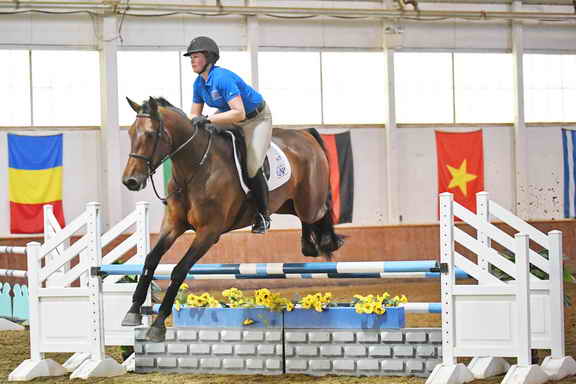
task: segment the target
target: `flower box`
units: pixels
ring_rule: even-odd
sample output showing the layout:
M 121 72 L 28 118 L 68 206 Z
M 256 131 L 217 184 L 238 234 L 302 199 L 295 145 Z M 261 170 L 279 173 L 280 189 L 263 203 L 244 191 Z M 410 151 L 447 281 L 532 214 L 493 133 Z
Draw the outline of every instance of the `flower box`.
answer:
M 354 307 L 328 307 L 322 312 L 306 309 L 295 309 L 290 312 L 284 312 L 284 328 L 291 329 L 377 329 L 391 328 L 396 329 L 405 328 L 405 313 L 403 307 L 388 307 L 383 315 L 369 314 L 361 314 L 356 312 Z
M 396 329 L 405 328 L 405 315 L 403 307 L 389 307 L 383 315 L 369 314 L 360 314 L 356 312 L 354 307 L 330 307 L 321 312 L 308 309 L 294 309 L 293 311 L 273 312 L 265 308 L 197 308 L 183 307 L 178 310 L 173 309 L 173 319 L 175 327 L 233 328 L 252 328 L 323 329 L 383 329 L 387 328 Z M 250 324 L 243 324 L 248 319 L 254 322 Z
M 282 312 L 272 312 L 265 308 L 207 308 L 181 307 L 178 311 L 174 308 L 172 312 L 174 327 L 221 328 L 283 328 L 283 319 Z M 244 321 L 249 319 L 254 322 L 248 325 L 244 325 Z

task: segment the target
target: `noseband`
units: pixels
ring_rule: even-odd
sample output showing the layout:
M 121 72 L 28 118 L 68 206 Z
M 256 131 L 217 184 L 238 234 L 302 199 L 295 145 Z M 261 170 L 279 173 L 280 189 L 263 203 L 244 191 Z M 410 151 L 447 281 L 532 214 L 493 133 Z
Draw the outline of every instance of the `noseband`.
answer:
M 183 191 L 184 187 L 193 179 L 196 174 L 195 172 L 183 185 L 177 182 L 174 173 L 172 177 L 178 186 L 176 190 L 163 198 L 158 193 L 155 186 L 153 176 L 157 169 L 166 161 L 171 158 L 195 138 L 199 130 L 199 126 L 194 126 L 195 129 L 192 135 L 182 144 L 174 150 L 172 150 L 174 143 L 172 137 L 165 128 L 163 119 L 159 118 L 155 118 L 151 115 L 146 113 L 138 113 L 136 117 L 148 118 L 159 123 L 159 127 L 156 132 L 154 144 L 152 152 L 149 157 L 134 153 L 130 153 L 129 157 L 141 160 L 145 162 L 148 168 L 149 177 L 155 193 L 158 198 L 165 204 L 167 204 L 167 199 L 172 195 Z M 169 141 L 171 152 L 165 156 L 155 165 L 153 163 L 153 159 L 157 149 L 162 134 L 165 134 Z M 204 164 L 211 147 L 212 139 L 212 131 L 209 131 L 209 140 L 205 151 L 199 163 L 199 167 Z

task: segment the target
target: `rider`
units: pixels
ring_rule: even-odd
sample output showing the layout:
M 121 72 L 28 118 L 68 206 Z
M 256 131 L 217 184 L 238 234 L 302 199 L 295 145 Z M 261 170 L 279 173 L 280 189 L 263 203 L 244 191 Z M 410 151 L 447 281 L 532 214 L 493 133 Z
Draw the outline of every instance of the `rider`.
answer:
M 247 151 L 247 166 L 249 186 L 257 203 L 257 212 L 252 230 L 253 233 L 264 233 L 270 228 L 270 219 L 268 211 L 268 187 L 261 168 L 271 141 L 272 131 L 272 117 L 269 109 L 260 93 L 246 83 L 237 75 L 231 71 L 215 65 L 219 57 L 219 48 L 215 41 L 208 37 L 201 36 L 193 39 L 190 43 L 184 56 L 190 56 L 191 60 L 192 70 L 199 75 L 196 79 L 193 86 L 193 102 L 191 110 L 191 119 L 193 124 L 198 127 L 203 127 L 206 123 L 223 124 L 236 124 L 242 128 L 245 136 Z M 202 115 L 204 103 L 219 110 L 214 114 L 207 117 Z

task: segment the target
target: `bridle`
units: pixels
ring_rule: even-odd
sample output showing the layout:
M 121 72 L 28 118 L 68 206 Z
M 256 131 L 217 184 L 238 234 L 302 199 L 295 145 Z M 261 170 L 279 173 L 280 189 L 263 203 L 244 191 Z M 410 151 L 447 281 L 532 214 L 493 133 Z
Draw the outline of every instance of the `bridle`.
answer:
M 158 148 L 161 137 L 164 134 L 168 139 L 170 147 L 173 148 L 174 144 L 173 138 L 165 128 L 163 119 L 154 117 L 150 114 L 146 113 L 138 113 L 136 117 L 144 118 L 148 118 L 154 121 L 158 122 L 159 126 L 154 137 L 154 143 L 151 155 L 148 157 L 134 153 L 130 153 L 129 157 L 141 160 L 146 163 L 148 170 L 148 175 L 156 195 L 166 206 L 168 198 L 175 194 L 183 191 L 186 186 L 190 183 L 197 173 L 198 172 L 193 173 L 182 186 L 176 179 L 173 172 L 172 177 L 178 187 L 177 189 L 163 198 L 158 194 L 154 181 L 153 176 L 159 167 L 170 158 L 170 160 L 174 156 L 196 137 L 199 130 L 198 126 L 194 125 L 195 130 L 189 138 L 182 144 L 165 156 L 155 165 L 152 162 Z M 205 151 L 198 165 L 202 166 L 205 162 L 211 146 L 212 140 L 212 132 L 208 130 L 209 136 L 209 140 Z

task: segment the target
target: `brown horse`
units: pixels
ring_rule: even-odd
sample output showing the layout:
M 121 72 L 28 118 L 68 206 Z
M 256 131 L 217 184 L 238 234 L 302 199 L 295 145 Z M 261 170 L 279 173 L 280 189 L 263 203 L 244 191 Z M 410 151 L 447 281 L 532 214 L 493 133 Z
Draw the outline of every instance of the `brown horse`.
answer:
M 166 205 L 158 242 L 146 257 L 143 272 L 133 297 L 133 303 L 121 324 L 127 326 L 140 325 L 142 320 L 141 308 L 156 268 L 162 256 L 184 231 L 192 229 L 196 234 L 190 248 L 172 271 L 171 282 L 159 310 L 159 314 L 146 335 L 149 341 L 162 341 L 165 337 L 165 320 L 170 314 L 177 293 L 191 267 L 218 241 L 221 234 L 251 225 L 255 213 L 256 205 L 242 190 L 234 162 L 231 141 L 228 134 L 222 132 L 223 126 L 199 128 L 192 125 L 186 114 L 163 98 L 150 98 L 141 105 L 127 99 L 131 107 L 137 114 L 136 119 L 129 129 L 131 151 L 123 176 L 123 182 L 128 189 L 135 191 L 144 189 L 147 180 L 167 157 L 173 161 L 172 178 L 168 186 L 168 196 L 164 201 Z M 307 256 L 329 255 L 343 244 L 342 237 L 335 234 L 332 220 L 329 181 L 329 165 L 320 135 L 314 130 L 292 130 L 274 129 L 272 140 L 285 152 L 292 168 L 292 175 L 287 183 L 271 192 L 269 207 L 271 212 L 297 215 L 302 222 L 302 253 Z

